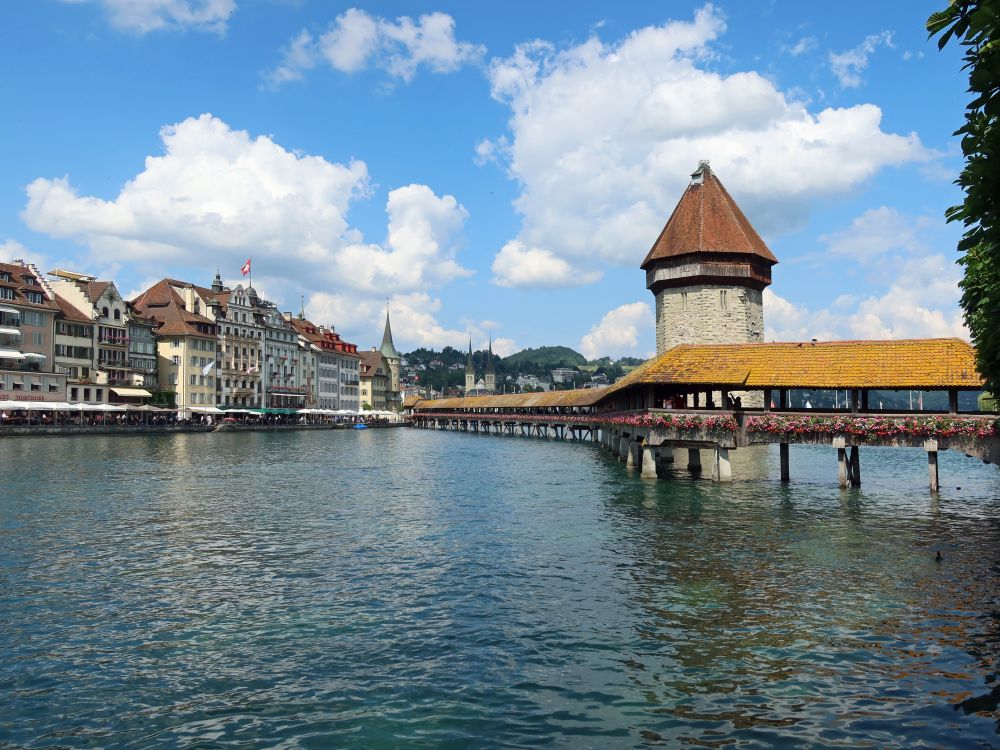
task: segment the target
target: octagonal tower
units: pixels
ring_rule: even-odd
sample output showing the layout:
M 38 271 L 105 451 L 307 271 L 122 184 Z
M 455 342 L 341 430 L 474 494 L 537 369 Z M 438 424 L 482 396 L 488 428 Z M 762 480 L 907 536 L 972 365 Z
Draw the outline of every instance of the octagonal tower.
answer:
M 646 286 L 654 294 L 656 305 L 656 342 L 658 355 L 681 343 L 742 343 L 762 340 L 764 331 L 762 292 L 771 282 L 771 268 L 778 262 L 711 169 L 708 161 L 701 161 L 682 197 L 640 267 L 646 271 Z

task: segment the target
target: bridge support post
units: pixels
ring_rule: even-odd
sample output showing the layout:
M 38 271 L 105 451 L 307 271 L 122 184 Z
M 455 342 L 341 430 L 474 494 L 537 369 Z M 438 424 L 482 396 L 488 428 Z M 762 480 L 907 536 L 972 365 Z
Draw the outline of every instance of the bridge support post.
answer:
M 629 448 L 629 441 L 627 437 L 623 435 L 621 435 L 618 440 L 617 455 L 620 461 L 625 461 L 627 457 Z
M 657 479 L 656 454 L 656 449 L 643 442 L 642 446 L 641 461 L 641 477 L 645 479 Z
M 639 468 L 637 464 L 639 463 L 639 443 L 630 437 L 627 442 L 626 468 L 633 470 Z
M 849 469 L 845 444 L 846 442 L 843 437 L 835 437 L 833 440 L 833 446 L 837 448 L 838 462 L 838 483 L 841 488 L 845 488 L 848 486 L 849 474 Z
M 929 477 L 929 484 L 930 492 L 936 494 L 939 490 L 938 453 L 938 444 L 936 440 L 929 440 L 924 442 L 924 448 L 927 453 Z
M 786 482 L 790 481 L 789 462 L 789 443 L 779 443 L 780 469 L 780 478 L 782 482 Z
M 729 455 L 729 449 L 717 445 L 714 452 L 714 456 L 712 477 L 714 481 L 721 482 L 732 482 L 732 470 Z
M 850 448 L 849 469 L 851 486 L 856 487 L 861 487 L 859 448 L 857 445 L 851 445 Z
M 700 450 L 696 448 L 688 448 L 688 462 L 687 467 L 690 472 L 697 475 L 700 475 L 702 471 L 702 466 L 701 461 Z
M 666 446 L 661 446 L 659 450 L 659 461 L 662 463 L 674 463 L 674 449 Z

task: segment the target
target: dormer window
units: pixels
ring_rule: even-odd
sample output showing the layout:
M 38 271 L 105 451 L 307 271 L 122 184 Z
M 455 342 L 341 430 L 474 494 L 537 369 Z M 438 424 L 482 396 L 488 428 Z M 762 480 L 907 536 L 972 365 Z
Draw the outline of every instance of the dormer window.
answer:
M 23 280 L 26 285 L 35 286 L 37 285 L 36 279 L 32 276 L 26 275 L 23 276 Z
M 29 303 L 38 304 L 43 304 L 44 300 L 43 296 L 40 292 L 28 291 L 24 293 Z

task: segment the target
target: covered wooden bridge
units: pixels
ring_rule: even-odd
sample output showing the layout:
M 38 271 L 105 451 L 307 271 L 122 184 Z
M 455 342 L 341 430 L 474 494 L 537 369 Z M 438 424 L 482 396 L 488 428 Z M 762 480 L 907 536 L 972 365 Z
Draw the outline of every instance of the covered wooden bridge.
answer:
M 779 443 L 782 480 L 789 478 L 789 444 L 827 444 L 838 449 L 841 485 L 860 485 L 859 445 L 914 446 L 927 450 L 931 489 L 937 489 L 937 451 L 952 448 L 1000 464 L 996 417 L 959 409 L 961 391 L 976 392 L 982 388 L 972 347 L 960 339 L 919 339 L 915 340 L 679 345 L 642 364 L 612 387 L 531 394 L 511 394 L 417 401 L 412 406 L 412 424 L 423 428 L 454 429 L 482 433 L 599 441 L 646 476 L 657 477 L 657 467 L 674 461 L 675 450 L 688 448 L 688 466 L 695 474 L 701 471 L 701 449 L 713 450 L 712 476 L 721 481 L 732 479 L 729 451 L 746 445 Z M 873 391 L 911 391 L 947 393 L 947 410 L 887 409 L 870 397 Z M 804 403 L 792 404 L 791 393 L 804 391 L 837 393 L 837 408 L 820 410 Z

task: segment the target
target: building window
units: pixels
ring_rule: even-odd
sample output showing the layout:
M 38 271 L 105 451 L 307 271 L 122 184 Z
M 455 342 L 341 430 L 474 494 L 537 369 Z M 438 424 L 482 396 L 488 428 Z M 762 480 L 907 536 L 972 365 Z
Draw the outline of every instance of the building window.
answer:
M 116 309 L 114 311 L 114 316 L 113 316 L 115 320 L 120 320 L 121 318 L 121 314 L 120 310 Z
M 688 309 L 688 292 L 681 292 L 681 309 L 685 311 Z
M 27 301 L 33 304 L 43 304 L 44 300 L 43 295 L 39 292 L 27 291 L 25 294 Z
M 13 300 L 14 298 L 14 290 L 10 288 L 6 287 L 0 287 L 0 299 Z
M 720 290 L 720 310 L 728 310 L 727 299 L 727 290 Z

